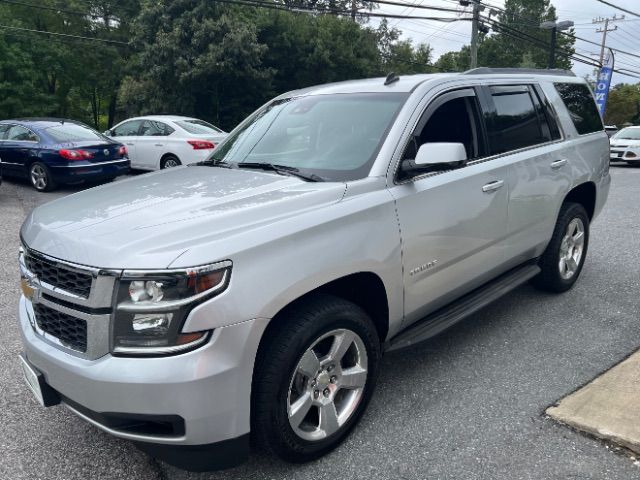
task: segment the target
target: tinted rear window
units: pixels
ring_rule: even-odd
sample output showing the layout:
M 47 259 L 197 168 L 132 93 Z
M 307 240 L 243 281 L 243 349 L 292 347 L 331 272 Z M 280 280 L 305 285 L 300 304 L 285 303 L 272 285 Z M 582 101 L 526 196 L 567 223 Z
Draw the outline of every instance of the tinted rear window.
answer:
M 223 132 L 218 128 L 204 121 L 195 119 L 191 120 L 178 120 L 174 122 L 181 127 L 189 133 L 196 134 L 218 134 Z
M 588 87 L 584 84 L 566 83 L 556 83 L 555 86 L 569 112 L 571 118 L 577 131 L 581 135 L 587 134 L 603 130 L 603 125 L 592 94 Z
M 66 123 L 59 126 L 56 126 L 46 129 L 47 134 L 56 141 L 61 143 L 65 142 L 84 141 L 89 141 L 96 140 L 105 141 L 106 138 L 96 131 L 88 127 L 76 124 Z
M 491 93 L 496 112 L 489 116 L 489 135 L 492 155 L 539 144 L 548 141 L 542 133 L 538 114 L 534 105 L 529 88 L 525 86 L 512 87 L 491 87 Z

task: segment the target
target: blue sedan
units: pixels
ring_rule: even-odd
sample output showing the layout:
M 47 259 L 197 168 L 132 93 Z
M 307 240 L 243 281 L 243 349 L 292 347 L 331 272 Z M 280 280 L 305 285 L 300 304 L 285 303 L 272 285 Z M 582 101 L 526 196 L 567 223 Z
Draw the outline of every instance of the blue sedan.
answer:
M 75 121 L 59 119 L 18 119 L 0 121 L 0 176 L 13 176 L 27 178 L 37 191 L 51 191 L 59 184 L 87 181 L 93 182 L 109 181 L 129 171 L 130 163 L 125 146 L 108 138 L 87 126 Z

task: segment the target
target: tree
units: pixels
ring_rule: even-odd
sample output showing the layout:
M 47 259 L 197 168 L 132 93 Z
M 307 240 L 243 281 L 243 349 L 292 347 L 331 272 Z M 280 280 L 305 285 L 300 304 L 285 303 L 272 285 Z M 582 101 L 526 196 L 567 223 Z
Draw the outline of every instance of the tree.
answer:
M 605 114 L 605 124 L 621 126 L 627 122 L 636 124 L 640 124 L 640 83 L 636 84 L 619 84 L 612 87 L 609 93 Z

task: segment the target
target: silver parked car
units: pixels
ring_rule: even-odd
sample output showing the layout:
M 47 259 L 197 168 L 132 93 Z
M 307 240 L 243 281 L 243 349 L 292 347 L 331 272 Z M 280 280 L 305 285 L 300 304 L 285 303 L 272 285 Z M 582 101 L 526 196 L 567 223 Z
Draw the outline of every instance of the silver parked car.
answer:
M 552 292 L 566 292 L 578 279 L 587 254 L 590 225 L 605 203 L 609 188 L 609 142 L 587 84 L 569 72 L 478 69 L 461 74 L 394 76 L 326 85 L 288 93 L 276 98 L 245 120 L 200 165 L 149 174 L 62 198 L 33 210 L 22 227 L 20 323 L 25 349 L 21 359 L 27 381 L 40 403 L 48 407 L 61 402 L 83 419 L 174 464 L 192 470 L 228 467 L 246 459 L 251 433 L 256 444 L 292 462 L 309 461 L 333 449 L 357 423 L 373 394 L 382 353 L 427 340 L 525 281 Z

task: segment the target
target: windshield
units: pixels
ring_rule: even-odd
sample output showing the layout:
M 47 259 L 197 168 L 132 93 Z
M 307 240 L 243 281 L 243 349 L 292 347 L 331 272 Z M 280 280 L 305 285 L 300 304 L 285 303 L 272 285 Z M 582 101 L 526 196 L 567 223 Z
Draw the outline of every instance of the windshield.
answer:
M 196 119 L 192 119 L 188 120 L 178 120 L 174 122 L 189 133 L 194 134 L 217 134 L 224 133 L 220 129 L 204 121 Z
M 97 140 L 103 142 L 109 141 L 105 137 L 96 131 L 86 126 L 72 123 L 66 123 L 59 126 L 50 127 L 46 129 L 47 134 L 56 141 L 61 143 L 65 142 L 84 141 L 93 141 Z
M 378 151 L 395 117 L 408 95 L 403 93 L 372 94 L 338 94 L 307 96 L 277 100 L 272 102 L 257 112 L 214 151 L 210 159 L 230 163 L 268 163 L 290 167 L 333 181 L 344 181 L 362 178 L 367 175 Z
M 640 128 L 624 128 L 617 133 L 612 137 L 615 139 L 621 139 L 640 140 Z

